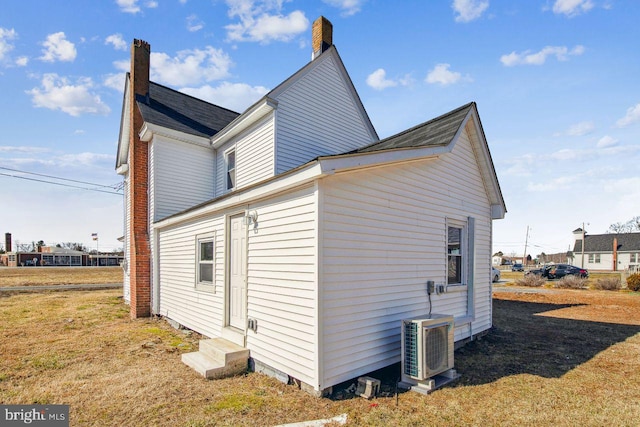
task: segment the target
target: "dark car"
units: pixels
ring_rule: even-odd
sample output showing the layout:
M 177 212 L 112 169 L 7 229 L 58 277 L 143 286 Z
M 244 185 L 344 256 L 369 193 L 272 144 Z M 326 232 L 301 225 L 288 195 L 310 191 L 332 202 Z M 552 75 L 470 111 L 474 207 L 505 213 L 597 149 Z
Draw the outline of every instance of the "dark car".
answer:
M 588 270 L 578 267 L 566 264 L 556 264 L 552 265 L 549 265 L 539 269 L 534 269 L 527 272 L 526 275 L 534 274 L 549 279 L 560 279 L 566 276 L 571 275 L 576 276 L 582 278 L 588 278 L 589 276 Z
M 523 271 L 524 271 L 524 268 L 522 264 L 520 263 L 514 263 L 512 267 L 512 272 Z

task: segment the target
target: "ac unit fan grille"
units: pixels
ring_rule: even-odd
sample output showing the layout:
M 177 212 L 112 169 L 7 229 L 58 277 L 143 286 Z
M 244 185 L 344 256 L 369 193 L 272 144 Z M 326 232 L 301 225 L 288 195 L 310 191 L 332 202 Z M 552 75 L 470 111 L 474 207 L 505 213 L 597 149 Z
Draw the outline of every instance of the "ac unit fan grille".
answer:
M 436 372 L 440 372 L 448 367 L 448 327 L 445 325 L 434 328 L 429 328 L 424 331 L 425 335 L 424 339 L 425 341 L 424 349 L 425 353 L 425 363 L 426 369 L 429 373 Z
M 418 351 L 420 351 L 419 347 L 420 343 L 418 341 L 418 325 L 412 322 L 405 322 L 405 333 L 404 337 L 405 339 L 404 346 L 405 344 L 404 363 L 404 375 L 418 376 L 419 372 L 418 359 Z

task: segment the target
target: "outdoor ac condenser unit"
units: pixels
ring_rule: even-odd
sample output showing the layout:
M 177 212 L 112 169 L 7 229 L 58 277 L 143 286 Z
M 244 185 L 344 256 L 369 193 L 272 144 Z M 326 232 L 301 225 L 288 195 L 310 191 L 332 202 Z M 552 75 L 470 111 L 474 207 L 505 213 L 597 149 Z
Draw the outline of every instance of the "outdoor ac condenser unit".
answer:
M 450 379 L 457 378 L 454 368 L 454 318 L 449 315 L 432 314 L 429 318 L 408 319 L 402 321 L 402 333 L 401 342 L 402 352 L 401 356 L 402 382 L 406 385 L 423 387 L 427 392 L 439 386 L 432 378 L 441 374 Z

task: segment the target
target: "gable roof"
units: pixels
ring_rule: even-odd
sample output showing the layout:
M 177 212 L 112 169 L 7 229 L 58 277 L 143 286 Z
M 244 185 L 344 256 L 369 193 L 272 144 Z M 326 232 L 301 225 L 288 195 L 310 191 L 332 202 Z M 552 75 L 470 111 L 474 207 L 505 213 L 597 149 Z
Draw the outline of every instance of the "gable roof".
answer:
M 614 238 L 617 238 L 618 251 L 626 252 L 631 251 L 640 251 L 640 233 L 619 233 L 615 234 L 585 235 L 585 252 L 613 252 L 613 246 Z M 582 240 L 579 239 L 575 241 L 573 252 L 578 253 L 582 252 Z
M 204 137 L 210 137 L 214 135 L 226 126 L 240 114 L 238 113 L 153 82 L 149 82 L 149 98 L 136 95 L 136 101 L 145 122 L 193 135 Z
M 149 124 L 208 139 L 225 127 L 240 114 L 180 92 L 162 85 L 149 81 L 149 97 L 136 95 L 136 103 L 141 113 L 145 125 Z M 125 82 L 116 160 L 116 171 L 122 174 L 127 166 L 127 157 L 129 148 L 130 126 L 129 113 L 130 107 L 129 98 L 130 84 L 130 73 L 127 72 Z
M 272 109 L 277 108 L 277 102 L 275 99 L 298 81 L 298 80 L 330 58 L 333 59 L 337 69 L 345 83 L 347 91 L 351 94 L 353 100 L 364 125 L 371 136 L 371 140 L 377 141 L 379 138 L 350 77 L 342 61 L 335 45 L 331 45 L 330 47 L 282 82 L 248 108 L 240 115 L 233 120 L 219 135 L 212 137 L 212 144 L 214 147 L 220 145 L 261 118 L 265 114 Z
M 445 114 L 372 144 L 354 151 L 356 153 L 364 153 L 390 149 L 445 146 L 452 142 L 472 109 L 475 108 L 475 103 L 471 102 Z

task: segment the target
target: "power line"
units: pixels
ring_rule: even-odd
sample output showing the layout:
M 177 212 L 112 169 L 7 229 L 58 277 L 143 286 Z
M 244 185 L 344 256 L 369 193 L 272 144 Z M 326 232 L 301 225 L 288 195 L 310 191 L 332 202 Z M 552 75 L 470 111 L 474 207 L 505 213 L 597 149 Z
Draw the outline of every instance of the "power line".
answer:
M 4 173 L 0 172 L 0 175 L 10 177 L 21 179 L 50 184 L 62 186 L 70 188 L 82 189 L 83 190 L 101 192 L 109 194 L 115 194 L 120 196 L 123 194 L 117 192 L 101 190 L 93 188 L 89 188 L 71 185 L 69 184 L 59 183 L 33 178 L 25 177 L 14 175 Z
M 90 188 L 55 182 L 47 180 L 32 178 L 10 174 L 0 172 L 0 175 L 15 178 L 50 184 L 90 191 L 102 192 L 104 193 L 122 195 L 122 193 L 116 192 L 122 189 L 122 184 L 120 183 L 109 185 L 105 185 L 76 180 L 38 173 L 19 170 L 0 166 L 0 169 L 15 172 L 27 174 L 64 181 L 72 182 L 89 185 L 97 187 L 114 189 L 116 191 L 107 191 L 94 188 Z
M 7 170 L 14 172 L 24 173 L 27 174 L 39 176 L 60 180 L 78 183 L 92 185 L 99 187 L 116 188 L 120 183 L 115 184 L 111 185 L 107 185 L 97 184 L 89 182 L 65 178 L 49 175 L 32 172 L 15 169 L 0 166 L 0 169 Z

